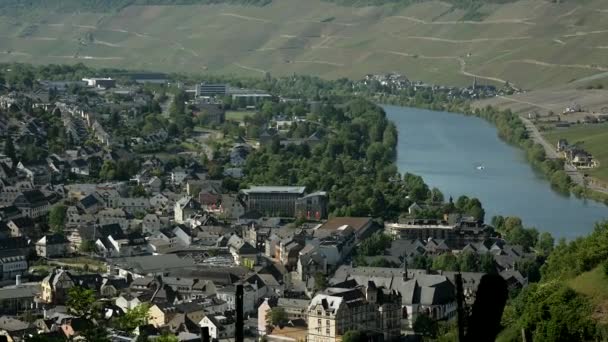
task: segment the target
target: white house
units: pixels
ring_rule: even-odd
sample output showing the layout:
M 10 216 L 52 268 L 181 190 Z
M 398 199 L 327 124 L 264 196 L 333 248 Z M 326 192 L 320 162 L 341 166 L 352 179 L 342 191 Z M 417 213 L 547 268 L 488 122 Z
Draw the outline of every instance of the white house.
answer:
M 233 319 L 229 317 L 219 314 L 209 314 L 202 318 L 199 324 L 201 327 L 205 327 L 209 328 L 209 335 L 211 339 L 218 340 L 232 338 L 234 338 L 235 334 L 235 323 Z
M 187 219 L 191 217 L 196 213 L 197 213 L 200 208 L 200 204 L 191 197 L 189 196 L 184 196 L 175 203 L 174 210 L 174 218 L 175 222 L 180 224 L 184 223 Z

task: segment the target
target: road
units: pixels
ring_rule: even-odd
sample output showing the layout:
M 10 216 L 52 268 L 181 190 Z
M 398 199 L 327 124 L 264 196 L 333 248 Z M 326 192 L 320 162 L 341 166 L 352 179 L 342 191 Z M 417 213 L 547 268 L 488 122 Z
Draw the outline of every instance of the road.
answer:
M 539 131 L 537 127 L 528 119 L 520 115 L 521 120 L 525 125 L 530 137 L 537 143 L 544 147 L 547 158 L 554 159 L 561 158 L 555 147 L 546 140 Z M 564 165 L 564 169 L 574 183 L 586 187 L 591 190 L 603 193 L 608 195 L 608 189 L 593 181 L 594 180 L 589 181 L 585 179 L 585 176 L 572 165 L 566 162 Z

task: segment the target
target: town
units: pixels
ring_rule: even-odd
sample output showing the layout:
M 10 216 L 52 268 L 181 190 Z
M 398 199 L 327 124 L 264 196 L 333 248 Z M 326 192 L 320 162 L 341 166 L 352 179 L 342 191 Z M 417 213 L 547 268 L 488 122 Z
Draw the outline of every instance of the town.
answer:
M 351 149 L 356 155 L 358 146 L 328 144 L 328 136 L 339 135 L 322 117 L 330 114 L 346 122 L 352 115 L 340 112 L 345 105 L 322 98 L 300 98 L 218 82 L 182 82 L 163 74 L 137 73 L 66 80 L 26 78 L 16 70 L 0 92 L 0 134 L 5 138 L 0 164 L 0 262 L 2 269 L 0 295 L 0 334 L 9 341 L 67 339 L 94 341 L 137 341 L 143 340 L 200 341 L 203 329 L 213 341 L 226 341 L 245 336 L 247 340 L 335 342 L 355 331 L 377 341 L 393 341 L 409 335 L 437 335 L 438 324 L 452 324 L 457 314 L 457 274 L 462 277 L 466 305 L 472 305 L 481 278 L 488 273 L 500 275 L 514 294 L 538 278 L 539 258 L 554 246 L 552 239 L 534 236 L 514 218 L 496 218 L 487 223 L 479 200 L 466 198 L 448 199 L 410 174 L 408 195 L 392 196 L 402 210 L 388 216 L 389 196 L 373 190 L 363 196 L 381 198 L 361 209 L 368 200 L 353 191 L 345 195 L 338 186 L 317 181 L 298 181 L 297 164 L 269 172 L 272 183 L 247 170 L 261 170 L 270 161 L 262 151 L 315 155 L 323 147 L 335 155 Z M 390 126 L 377 139 L 386 141 L 383 149 L 372 144 L 360 157 L 371 166 L 390 159 Z M 338 159 L 326 168 L 350 177 L 343 168 L 365 174 L 370 171 L 348 159 Z M 475 85 L 462 93 L 468 97 L 492 96 L 497 90 Z M 400 77 L 373 78 L 384 86 L 407 82 Z M 350 203 L 351 207 L 339 207 L 338 200 Z

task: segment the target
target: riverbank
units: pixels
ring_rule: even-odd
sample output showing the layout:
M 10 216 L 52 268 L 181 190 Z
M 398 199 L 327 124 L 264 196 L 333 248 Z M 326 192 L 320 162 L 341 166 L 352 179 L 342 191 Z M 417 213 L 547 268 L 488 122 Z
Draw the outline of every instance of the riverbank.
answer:
M 579 198 L 591 199 L 608 205 L 608 194 L 597 191 L 590 187 L 584 177 L 579 172 L 568 167 L 563 160 L 553 157 L 550 150 L 548 151 L 542 142 L 542 135 L 538 134 L 538 138 L 534 138 L 534 129 L 531 130 L 520 116 L 513 113 L 508 109 L 500 110 L 493 107 L 477 108 L 472 108 L 469 103 L 463 101 L 447 103 L 442 103 L 438 101 L 433 101 L 426 103 L 411 99 L 406 99 L 395 96 L 384 96 L 373 99 L 391 105 L 408 106 L 433 110 L 445 111 L 457 114 L 479 117 L 491 123 L 497 128 L 499 137 L 503 140 L 525 151 L 526 158 L 531 165 L 546 177 L 553 189 L 565 194 L 572 194 Z

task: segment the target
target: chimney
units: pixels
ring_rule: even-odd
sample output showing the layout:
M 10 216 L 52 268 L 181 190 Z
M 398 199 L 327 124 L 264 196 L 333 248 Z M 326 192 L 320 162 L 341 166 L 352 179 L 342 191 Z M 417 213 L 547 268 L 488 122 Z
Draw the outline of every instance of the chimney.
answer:
M 404 254 L 404 262 L 403 277 L 403 281 L 407 281 L 408 279 L 408 265 L 407 258 Z
M 15 284 L 18 288 L 21 284 L 21 275 L 16 275 L 16 279 Z

